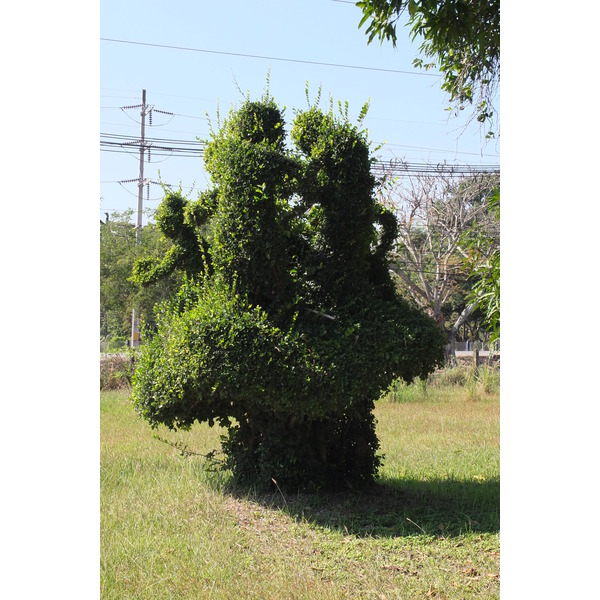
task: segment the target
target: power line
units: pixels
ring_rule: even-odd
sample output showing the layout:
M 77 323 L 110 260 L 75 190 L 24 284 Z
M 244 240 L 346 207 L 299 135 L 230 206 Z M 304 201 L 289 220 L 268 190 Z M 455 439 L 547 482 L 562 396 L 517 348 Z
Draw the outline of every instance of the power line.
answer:
M 442 161 L 437 163 L 425 162 L 411 162 L 403 160 L 393 160 L 391 161 L 376 161 L 372 167 L 372 173 L 376 176 L 408 177 L 416 175 L 443 176 L 456 176 L 491 175 L 500 173 L 500 165 L 490 164 L 459 164 Z M 163 157 L 203 158 L 205 143 L 197 141 L 163 138 L 145 138 L 143 145 L 150 152 L 150 156 Z M 102 151 L 132 154 L 133 149 L 141 149 L 142 141 L 134 136 L 101 133 L 100 147 Z
M 476 156 L 481 156 L 496 157 L 499 155 L 488 154 L 486 155 L 475 152 L 459 151 L 453 151 L 449 150 L 426 147 L 415 146 L 402 144 L 390 143 L 385 143 L 384 148 L 388 148 L 395 147 L 407 149 L 412 150 L 421 150 L 433 152 L 449 152 L 459 154 L 464 154 Z
M 176 116 L 178 116 L 186 118 L 191 118 L 196 119 L 209 121 L 210 119 L 207 117 L 201 117 L 192 115 L 188 115 L 176 113 L 173 114 Z
M 196 140 L 189 140 L 166 138 L 153 138 L 145 135 L 145 140 L 152 143 L 153 142 L 165 143 L 172 142 L 186 144 L 203 145 L 203 142 Z M 135 136 L 129 136 L 125 134 L 121 134 L 101 133 L 101 137 L 113 138 L 118 139 L 135 140 L 139 140 L 139 137 Z
M 199 158 L 203 156 L 203 149 L 193 149 L 170 146 L 150 146 L 150 153 L 148 162 L 151 162 L 151 157 L 165 157 L 176 156 L 188 158 Z M 127 154 L 132 155 L 132 151 L 127 149 L 117 142 L 103 141 L 105 142 L 101 142 L 101 150 L 116 153 Z M 141 144 L 131 144 L 130 147 L 139 149 Z
M 143 144 L 149 151 L 149 162 L 152 156 L 158 156 L 165 157 L 176 156 L 197 158 L 203 156 L 204 148 L 204 144 L 198 141 L 183 140 L 179 139 L 157 138 L 145 137 Z M 106 151 L 125 153 L 131 154 L 130 148 L 141 148 L 142 142 L 138 137 L 132 136 L 101 133 L 101 140 L 100 142 L 101 150 Z
M 424 147 L 388 142 L 384 142 L 381 149 L 386 150 L 393 148 L 400 148 L 412 150 L 421 150 L 431 152 L 458 154 L 470 155 L 473 156 L 498 157 L 498 154 L 483 154 L 475 152 L 462 151 L 428 147 Z M 188 115 L 177 113 L 169 113 L 175 116 L 209 121 L 209 117 L 202 117 L 194 115 Z M 124 125 L 116 123 L 106 122 L 102 122 L 102 124 L 111 125 L 116 125 L 122 127 L 134 127 L 131 125 Z M 189 133 L 185 131 L 165 129 L 162 131 L 169 131 L 179 133 Z M 105 109 L 114 108 L 119 109 L 122 107 L 101 107 L 101 109 Z
M 378 175 L 407 176 L 419 174 L 424 175 L 437 175 L 441 176 L 454 175 L 500 174 L 500 167 L 497 165 L 485 165 L 453 164 L 445 162 L 433 163 L 411 163 L 407 161 L 395 161 L 390 164 L 380 162 L 376 162 L 373 166 L 373 172 Z
M 220 51 L 161 44 L 100 37 L 101 41 L 136 45 L 184 51 L 215 54 L 275 61 L 287 62 L 332 67 L 392 73 L 418 76 L 433 77 L 439 77 L 439 75 L 417 71 L 407 71 L 391 69 L 332 63 L 286 58 Z

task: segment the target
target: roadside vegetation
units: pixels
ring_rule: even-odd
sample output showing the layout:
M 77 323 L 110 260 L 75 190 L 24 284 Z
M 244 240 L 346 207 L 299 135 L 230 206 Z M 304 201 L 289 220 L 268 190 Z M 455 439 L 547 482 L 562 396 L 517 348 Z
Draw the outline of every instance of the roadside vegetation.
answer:
M 267 493 L 234 486 L 231 474 L 220 466 L 220 427 L 195 424 L 189 432 L 174 432 L 161 425 L 154 431 L 134 413 L 128 389 L 101 392 L 101 598 L 433 598 L 499 598 L 499 396 L 496 371 L 484 375 L 459 367 L 385 395 L 376 404 L 377 434 L 384 459 L 376 485 L 365 491 L 346 490 L 333 493 L 288 494 L 275 487 Z

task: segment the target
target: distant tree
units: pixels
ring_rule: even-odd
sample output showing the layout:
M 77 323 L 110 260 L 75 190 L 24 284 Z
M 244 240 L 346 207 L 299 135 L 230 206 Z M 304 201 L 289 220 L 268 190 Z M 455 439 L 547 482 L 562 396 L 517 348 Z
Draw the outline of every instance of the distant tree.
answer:
M 423 175 L 412 177 L 403 185 L 392 182 L 382 189 L 383 201 L 398 218 L 398 242 L 391 256 L 390 269 L 397 275 L 400 288 L 422 308 L 443 328 L 446 316 L 445 310 L 449 301 L 469 277 L 479 276 L 483 257 L 470 253 L 471 263 L 465 268 L 465 250 L 463 246 L 471 245 L 475 223 L 480 231 L 487 231 L 491 240 L 493 236 L 487 203 L 498 183 L 498 176 L 480 175 L 458 179 L 451 176 Z M 469 299 L 447 331 L 453 355 L 456 333 L 478 306 L 469 294 Z
M 131 218 L 134 211 L 128 210 L 121 212 L 113 212 L 107 220 L 100 225 L 100 335 L 105 347 L 116 350 L 126 347 L 126 341 L 131 335 L 131 321 L 133 308 L 141 316 L 147 327 L 154 328 L 154 306 L 174 293 L 181 284 L 181 274 L 174 274 L 170 277 L 163 278 L 159 285 L 144 288 L 131 279 L 133 267 L 141 257 L 159 256 L 168 251 L 170 244 L 152 222 L 143 228 L 138 243 L 136 241 L 136 230 Z
M 442 75 L 442 89 L 449 94 L 451 104 L 456 111 L 461 111 L 468 105 L 474 105 L 473 115 L 481 124 L 486 123 L 492 126 L 488 134 L 489 138 L 495 134 L 494 127 L 495 110 L 492 105 L 500 80 L 500 0 L 361 0 L 355 3 L 364 12 L 359 27 L 367 23 L 366 31 L 369 43 L 377 37 L 381 42 L 388 39 L 395 47 L 397 38 L 396 27 L 402 15 L 408 13 L 407 23 L 410 27 L 413 42 L 417 37 L 423 40 L 419 49 L 426 59 L 433 59 L 433 63 L 426 63 L 420 58 L 415 59 L 413 65 L 428 69 L 437 66 Z
M 389 275 L 388 255 L 396 235 L 396 218 L 375 201 L 369 144 L 364 133 L 350 123 L 346 113 L 323 112 L 316 106 L 297 112 L 290 135 L 297 152 L 286 152 L 283 114 L 268 93 L 259 101 L 248 100 L 230 114 L 206 145 L 205 162 L 215 187 L 194 203 L 176 194 L 167 194 L 158 224 L 176 248 L 166 259 L 139 264 L 136 277 L 147 281 L 183 268 L 189 277 L 176 296 L 157 311 L 158 333 L 142 347 L 134 382 L 134 403 L 139 413 L 154 427 L 189 428 L 195 421 L 221 424 L 227 431 L 222 443 L 228 465 L 240 481 L 293 488 L 367 484 L 374 479 L 380 462 L 373 411 L 374 401 L 393 379 L 424 376 L 443 363 L 445 337 L 432 320 L 398 296 Z

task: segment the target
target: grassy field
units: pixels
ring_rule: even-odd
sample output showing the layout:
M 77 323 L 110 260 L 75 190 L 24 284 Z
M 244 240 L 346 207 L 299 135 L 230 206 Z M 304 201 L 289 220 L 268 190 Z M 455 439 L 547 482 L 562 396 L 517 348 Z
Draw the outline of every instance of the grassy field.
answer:
M 196 425 L 188 432 L 153 431 L 135 415 L 126 391 L 101 392 L 101 597 L 107 599 L 228 598 L 234 599 L 441 598 L 499 598 L 499 392 L 481 383 L 477 386 L 412 386 L 390 396 L 377 403 L 378 434 L 385 459 L 379 483 L 370 491 L 303 495 L 260 494 L 234 489 L 227 474 L 210 468 L 202 454 L 219 448 L 219 429 Z

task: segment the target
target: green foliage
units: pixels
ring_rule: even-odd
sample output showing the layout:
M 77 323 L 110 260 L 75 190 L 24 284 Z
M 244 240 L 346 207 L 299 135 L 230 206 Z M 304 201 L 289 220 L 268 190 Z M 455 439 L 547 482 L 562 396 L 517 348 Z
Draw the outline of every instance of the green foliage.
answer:
M 214 197 L 210 194 L 206 194 L 193 204 L 188 202 L 179 192 L 169 192 L 156 212 L 156 225 L 162 233 L 171 243 L 170 248 L 162 258 L 152 256 L 140 259 L 134 264 L 132 281 L 138 284 L 147 285 L 162 280 L 179 270 L 183 271 L 188 275 L 202 274 L 209 266 L 208 243 L 203 236 L 203 226 L 211 215 L 214 209 Z
M 221 275 L 231 287 L 235 282 L 240 293 L 247 294 L 250 302 L 264 307 L 289 306 L 293 302 L 291 280 L 289 271 L 292 216 L 287 200 L 294 191 L 293 182 L 297 163 L 284 153 L 284 125 L 282 115 L 272 99 L 267 99 L 263 102 L 246 101 L 239 111 L 232 111 L 229 118 L 218 133 L 214 134 L 205 151 L 206 168 L 216 187 L 216 207 L 213 223 L 213 235 L 211 253 L 215 271 Z
M 408 11 L 408 24 L 411 28 L 412 41 L 419 36 L 422 40 L 419 50 L 426 58 L 433 59 L 435 63 L 425 63 L 420 57 L 412 64 L 423 69 L 437 66 L 443 77 L 442 89 L 449 94 L 450 101 L 459 110 L 475 102 L 475 116 L 480 123 L 490 122 L 494 117 L 494 111 L 490 103 L 499 80 L 500 64 L 500 0 L 361 0 L 356 4 L 364 12 L 359 27 L 368 22 L 366 30 L 369 43 L 377 37 L 382 43 L 385 39 L 396 45 L 396 25 L 402 14 Z M 491 137 L 495 134 L 491 130 L 487 136 Z
M 468 297 L 470 301 L 476 303 L 484 315 L 484 321 L 486 325 L 492 332 L 490 344 L 499 339 L 500 335 L 500 250 L 499 241 L 495 236 L 491 236 L 484 228 L 480 227 L 478 223 L 474 223 L 472 229 L 468 232 L 468 238 L 465 246 L 468 253 L 465 263 L 471 271 L 471 275 L 474 280 L 474 284 Z M 498 187 L 488 202 L 488 210 L 498 224 L 500 220 L 500 191 Z
M 426 399 L 427 395 L 427 379 L 418 379 L 410 384 L 408 384 L 399 377 L 390 384 L 382 396 L 387 402 L 401 402 L 405 403 L 412 402 L 420 402 Z
M 491 365 L 467 366 L 463 364 L 444 368 L 424 378 L 417 378 L 410 384 L 400 378 L 393 380 L 382 395 L 382 399 L 388 402 L 408 403 L 413 402 L 438 401 L 441 396 L 441 392 L 449 392 L 453 389 L 463 389 L 466 394 L 465 398 L 471 400 L 480 399 L 498 393 L 500 388 L 500 374 L 499 367 Z
M 126 342 L 131 334 L 131 320 L 133 308 L 152 330 L 154 323 L 154 306 L 174 293 L 181 284 L 181 276 L 177 273 L 165 274 L 157 285 L 143 288 L 130 277 L 137 262 L 150 263 L 158 260 L 158 257 L 172 252 L 172 246 L 168 240 L 164 239 L 157 227 L 152 223 L 143 228 L 138 243 L 136 239 L 136 230 L 131 218 L 133 210 L 122 212 L 115 212 L 100 227 L 100 331 L 106 351 L 117 351 L 126 347 Z
M 290 136 L 300 153 L 286 152 L 284 118 L 271 97 L 246 102 L 227 119 L 206 145 L 205 160 L 215 188 L 198 203 L 168 195 L 156 223 L 183 251 L 170 266 L 188 273 L 181 291 L 157 310 L 157 334 L 143 347 L 134 380 L 134 403 L 139 413 L 155 428 L 162 424 L 174 429 L 188 429 L 196 420 L 226 427 L 223 445 L 228 465 L 240 481 L 262 486 L 274 481 L 286 488 L 356 485 L 372 482 L 380 463 L 373 413 L 374 402 L 394 378 L 424 377 L 444 360 L 444 337 L 433 321 L 396 295 L 387 268 L 387 257 L 395 232 L 395 217 L 375 202 L 367 137 L 346 120 L 313 107 L 296 115 Z M 181 231 L 197 245 L 183 246 Z

